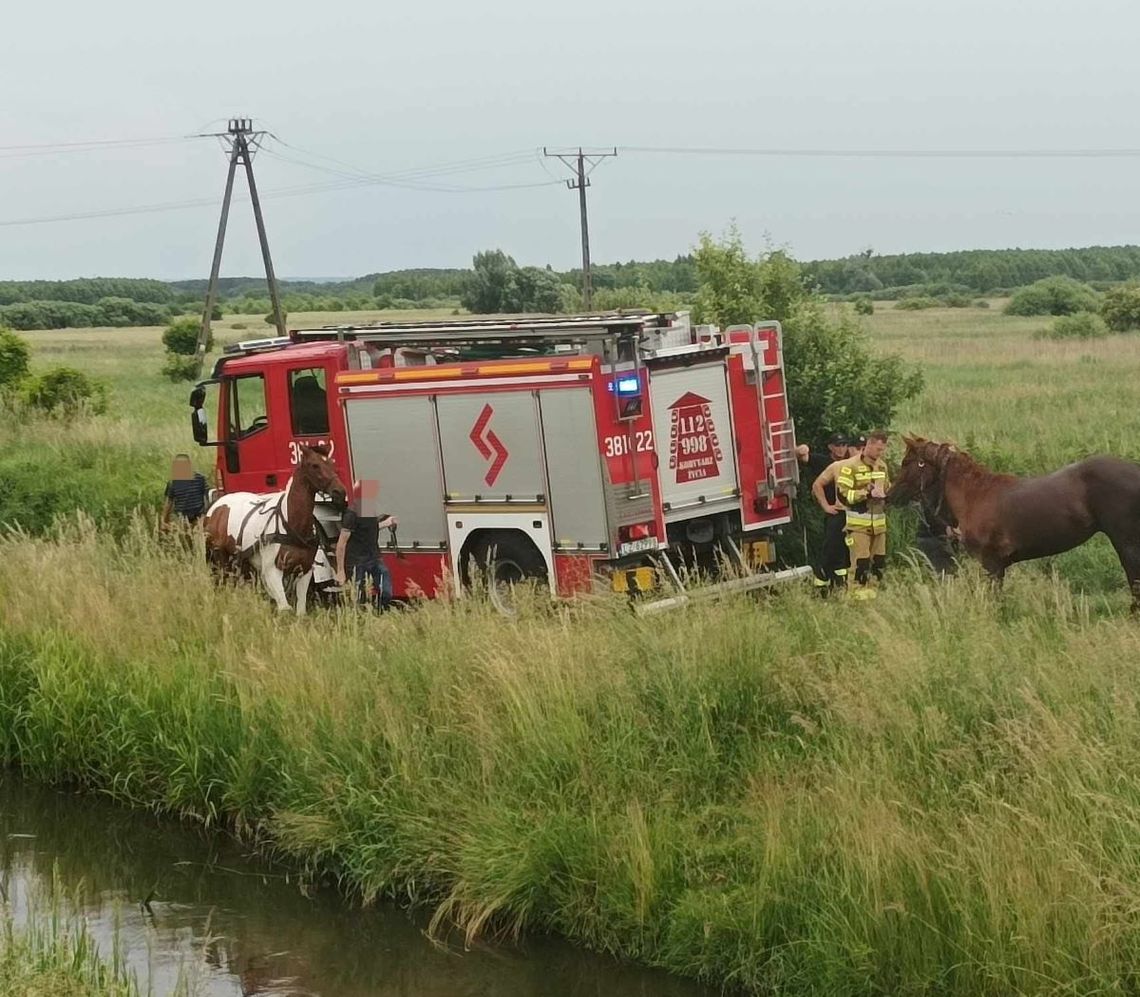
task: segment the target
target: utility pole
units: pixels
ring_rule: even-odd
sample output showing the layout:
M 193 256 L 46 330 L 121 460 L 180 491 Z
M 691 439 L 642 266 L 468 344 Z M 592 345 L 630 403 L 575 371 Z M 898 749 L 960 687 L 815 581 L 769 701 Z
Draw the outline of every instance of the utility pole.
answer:
M 217 300 L 217 287 L 236 170 L 240 163 L 245 169 L 272 307 L 274 320 L 279 336 L 286 336 L 284 316 L 281 310 L 277 285 L 272 263 L 266 231 L 253 171 L 253 158 L 266 132 L 253 130 L 251 118 L 234 118 L 229 120 L 226 133 L 213 133 L 228 144 L 229 163 L 225 188 L 204 311 L 196 349 L 196 377 L 200 377 L 209 338 L 212 311 Z
M 582 261 L 583 280 L 582 292 L 584 309 L 588 311 L 592 309 L 592 282 L 589 243 L 586 187 L 590 185 L 589 174 L 606 158 L 611 158 L 617 155 L 616 146 L 610 151 L 586 151 L 579 147 L 576 152 L 570 151 L 550 151 L 544 146 L 543 153 L 545 157 L 558 159 L 576 175 L 566 181 L 568 189 L 579 191 L 580 222 L 582 246 Z

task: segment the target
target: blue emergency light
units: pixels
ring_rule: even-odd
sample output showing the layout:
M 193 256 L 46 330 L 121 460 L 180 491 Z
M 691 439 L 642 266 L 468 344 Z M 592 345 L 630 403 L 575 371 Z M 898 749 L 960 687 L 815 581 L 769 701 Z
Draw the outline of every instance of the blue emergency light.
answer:
M 640 394 L 640 383 L 638 377 L 634 376 L 632 377 L 622 377 L 617 379 L 617 394 L 620 396 L 628 396 Z

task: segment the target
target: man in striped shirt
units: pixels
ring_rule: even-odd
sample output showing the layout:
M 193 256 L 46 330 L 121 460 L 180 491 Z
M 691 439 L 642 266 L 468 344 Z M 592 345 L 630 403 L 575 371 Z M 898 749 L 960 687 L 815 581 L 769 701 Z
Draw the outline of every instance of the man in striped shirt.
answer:
M 189 455 L 182 453 L 175 456 L 172 466 L 171 477 L 166 486 L 160 524 L 163 529 L 169 528 L 172 514 L 177 514 L 186 525 L 196 525 L 205 511 L 207 503 L 208 487 L 206 479 L 202 474 L 194 471 L 190 461 Z

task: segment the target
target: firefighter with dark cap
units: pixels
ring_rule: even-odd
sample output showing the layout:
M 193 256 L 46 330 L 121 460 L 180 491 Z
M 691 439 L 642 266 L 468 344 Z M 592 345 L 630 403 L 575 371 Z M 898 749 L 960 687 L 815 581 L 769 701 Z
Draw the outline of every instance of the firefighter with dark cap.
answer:
M 798 448 L 799 457 L 812 475 L 812 493 L 825 515 L 824 533 L 820 551 L 813 567 L 813 584 L 822 596 L 826 596 L 829 591 L 845 587 L 847 581 L 849 556 L 844 534 L 845 522 L 844 509 L 837 504 L 836 481 L 839 466 L 850 458 L 850 438 L 844 433 L 834 433 L 826 440 L 827 452 L 808 452 L 806 447 Z
M 846 531 L 851 553 L 850 565 L 853 597 L 870 598 L 876 594 L 870 586 L 871 576 L 878 582 L 882 581 L 886 564 L 886 494 L 890 486 L 887 466 L 883 457 L 889 437 L 885 431 L 878 430 L 867 434 L 864 446 L 858 457 L 844 462 L 837 475 L 837 495 L 846 510 Z

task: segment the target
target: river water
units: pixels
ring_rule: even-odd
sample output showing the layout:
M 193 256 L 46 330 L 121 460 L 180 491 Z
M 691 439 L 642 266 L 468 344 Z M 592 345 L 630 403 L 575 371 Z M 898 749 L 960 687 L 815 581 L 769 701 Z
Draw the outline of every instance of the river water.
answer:
M 484 997 L 711 997 L 712 991 L 653 970 L 641 969 L 581 951 L 564 942 L 540 938 L 509 946 L 445 947 L 428 940 L 420 922 L 392 904 L 359 909 L 328 888 L 304 891 L 294 876 L 259 859 L 229 837 L 117 806 L 101 798 L 27 785 L 0 768 L 0 895 L 6 896 L 17 922 L 28 916 L 29 900 L 57 876 L 65 894 L 78 895 L 80 911 L 106 954 L 114 937 L 144 986 L 158 995 L 169 993 L 182 973 L 200 995 L 321 995 L 325 997 Z

